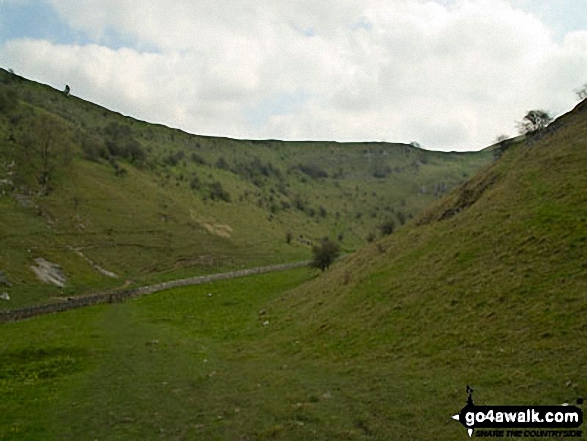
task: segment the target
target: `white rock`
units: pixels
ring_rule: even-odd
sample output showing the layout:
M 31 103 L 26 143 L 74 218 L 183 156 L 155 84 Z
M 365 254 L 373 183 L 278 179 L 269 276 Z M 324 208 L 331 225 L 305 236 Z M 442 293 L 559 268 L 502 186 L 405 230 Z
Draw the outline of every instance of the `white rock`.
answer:
M 62 288 L 65 286 L 67 280 L 65 274 L 61 270 L 60 266 L 56 264 L 50 262 L 42 258 L 36 258 L 35 260 L 36 266 L 31 266 L 31 268 L 36 274 L 38 279 L 46 283 L 51 283 L 56 285 Z
M 0 299 L 8 301 L 9 299 L 10 301 L 10 295 L 9 297 L 8 293 L 5 292 L 0 295 Z

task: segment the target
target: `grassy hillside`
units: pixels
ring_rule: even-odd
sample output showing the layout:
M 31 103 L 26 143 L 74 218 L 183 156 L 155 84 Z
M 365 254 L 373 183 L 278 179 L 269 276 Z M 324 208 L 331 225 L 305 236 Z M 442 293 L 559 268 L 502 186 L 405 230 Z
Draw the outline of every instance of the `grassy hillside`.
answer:
M 585 249 L 587 238 L 587 184 L 586 165 L 587 104 L 583 104 L 538 136 L 511 147 L 497 163 L 437 203 L 413 224 L 369 246 L 322 274 L 306 269 L 220 282 L 211 285 L 176 289 L 122 304 L 98 306 L 1 326 L 0 377 L 0 439 L 159 439 L 312 440 L 467 439 L 464 428 L 450 418 L 466 404 L 465 384 L 474 386 L 476 404 L 546 405 L 573 402 L 587 393 L 587 329 L 584 318 L 587 308 L 587 265 Z
M 447 196 L 418 220 L 418 224 L 370 246 L 316 280 L 299 288 L 285 302 L 276 302 L 270 310 L 279 314 L 279 328 L 271 337 L 281 347 L 289 345 L 289 352 L 308 359 L 325 359 L 352 375 L 364 374 L 364 384 L 354 393 L 358 403 L 368 409 L 364 425 L 381 439 L 457 439 L 464 436 L 463 428 L 449 418 L 466 401 L 465 384 L 473 385 L 477 404 L 561 404 L 587 395 L 587 329 L 584 318 L 587 308 L 587 142 L 587 105 L 585 101 L 572 112 L 560 118 L 549 129 L 508 150 L 499 162 Z
M 0 308 L 16 307 L 37 302 L 56 301 L 61 297 L 123 285 L 195 274 L 309 258 L 312 244 L 327 235 L 338 241 L 345 251 L 351 251 L 380 235 L 379 226 L 391 220 L 398 229 L 450 189 L 493 160 L 493 152 L 457 153 L 431 152 L 406 144 L 310 142 L 250 141 L 198 136 L 129 118 L 51 88 L 0 70 L 0 269 L 13 286 L 0 288 L 10 294 L 12 300 L 0 303 Z M 64 289 L 38 282 L 31 268 L 39 257 L 60 266 L 68 280 Z

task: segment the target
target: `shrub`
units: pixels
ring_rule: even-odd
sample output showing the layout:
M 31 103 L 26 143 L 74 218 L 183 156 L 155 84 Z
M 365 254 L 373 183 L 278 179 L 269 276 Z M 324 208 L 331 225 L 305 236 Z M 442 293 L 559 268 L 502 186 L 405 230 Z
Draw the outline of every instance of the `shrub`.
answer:
M 323 238 L 320 245 L 313 247 L 313 255 L 314 257 L 311 263 L 311 267 L 319 268 L 324 272 L 336 259 L 340 254 L 340 249 L 338 244 L 328 238 Z
M 392 171 L 391 167 L 388 165 L 384 167 L 377 165 L 376 165 L 373 172 L 373 176 L 376 178 L 380 179 L 387 178 Z
M 129 127 L 115 122 L 108 124 L 104 129 L 104 134 L 106 138 L 113 141 L 117 140 L 119 141 L 127 138 L 131 136 L 131 132 Z
M 142 147 L 140 143 L 133 138 L 129 138 L 124 144 L 123 149 L 122 156 L 129 160 L 132 163 L 139 163 L 144 161 L 146 157 L 146 153 Z
M 323 178 L 328 178 L 328 173 L 323 169 L 319 166 L 314 164 L 298 164 L 297 169 L 299 170 L 308 176 L 314 179 Z
M 307 199 L 305 198 L 300 194 L 296 194 L 292 202 L 294 207 L 299 210 L 302 211 L 306 210 Z
M 146 153 L 141 144 L 133 137 L 130 128 L 126 125 L 122 125 L 114 122 L 107 125 L 104 129 L 104 136 L 106 140 L 105 144 L 110 155 L 113 156 L 126 159 L 132 163 L 136 163 L 143 162 L 146 158 Z
M 108 150 L 101 139 L 93 136 L 86 136 L 81 139 L 81 147 L 85 158 L 92 161 L 97 161 L 101 158 L 106 159 L 108 158 Z
M 215 165 L 216 167 L 217 168 L 225 170 L 229 170 L 229 166 L 227 162 L 224 157 L 220 157 L 217 161 Z
M 395 228 L 395 223 L 390 219 L 381 224 L 380 229 L 381 233 L 385 236 L 390 235 L 392 234 Z
M 194 152 L 191 155 L 191 161 L 199 165 L 206 165 L 207 163 L 205 159 L 201 156 Z
M 14 109 L 18 103 L 17 93 L 13 90 L 5 87 L 1 87 L 0 90 L 0 113 L 7 113 Z
M 230 202 L 231 200 L 230 194 L 224 189 L 222 185 L 219 181 L 215 181 L 209 185 L 210 197 L 212 200 L 221 200 L 225 202 Z
M 185 152 L 180 150 L 180 151 L 175 152 L 173 153 L 169 153 L 163 160 L 164 164 L 168 165 L 169 166 L 177 166 L 181 160 L 185 158 Z
M 193 190 L 197 190 L 201 188 L 201 182 L 198 176 L 194 174 L 191 179 L 190 182 L 190 188 Z

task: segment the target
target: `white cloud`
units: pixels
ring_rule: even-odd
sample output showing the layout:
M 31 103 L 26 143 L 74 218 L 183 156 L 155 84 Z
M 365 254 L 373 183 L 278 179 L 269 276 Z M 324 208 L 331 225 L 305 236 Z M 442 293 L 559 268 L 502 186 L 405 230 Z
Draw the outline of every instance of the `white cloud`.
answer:
M 113 50 L 99 45 L 55 45 L 43 41 L 15 40 L 0 47 L 0 62 L 20 73 L 61 88 L 67 81 L 75 94 L 136 117 L 175 126 L 196 133 L 255 138 L 417 141 L 430 148 L 463 150 L 481 148 L 503 132 L 514 134 L 514 121 L 531 108 L 538 107 L 560 112 L 573 106 L 573 89 L 587 81 L 587 32 L 570 33 L 560 45 L 553 41 L 549 29 L 533 16 L 510 6 L 506 0 L 405 1 L 341 0 L 278 2 L 263 0 L 244 2 L 233 0 L 177 1 L 51 0 L 61 17 L 75 29 L 89 34 L 99 43 L 116 34 L 136 43 L 135 47 Z M 141 51 L 143 46 L 157 48 L 154 52 Z

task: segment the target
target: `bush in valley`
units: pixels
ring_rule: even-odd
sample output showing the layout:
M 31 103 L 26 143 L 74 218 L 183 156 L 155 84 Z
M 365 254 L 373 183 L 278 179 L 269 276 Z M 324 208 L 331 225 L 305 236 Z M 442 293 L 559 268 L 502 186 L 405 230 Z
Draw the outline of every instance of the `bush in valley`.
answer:
M 207 161 L 200 155 L 194 152 L 191 155 L 191 161 L 199 165 L 206 165 L 207 163 Z
M 230 202 L 231 200 L 230 194 L 224 189 L 222 185 L 219 181 L 215 181 L 208 186 L 210 194 L 210 198 L 213 200 L 220 200 L 226 202 Z
M 215 167 L 223 170 L 227 170 L 229 169 L 229 165 L 228 163 L 223 156 L 220 156 L 216 162 Z
M 190 181 L 190 188 L 193 190 L 199 190 L 201 187 L 201 181 L 198 176 L 194 174 L 191 178 Z
M 127 125 L 123 125 L 116 122 L 110 122 L 103 130 L 105 137 L 109 140 L 121 140 L 126 139 L 132 136 L 130 129 Z
M 280 169 L 276 167 L 270 162 L 263 163 L 257 156 L 248 162 L 237 163 L 231 171 L 245 179 L 249 180 L 260 188 L 263 184 L 262 178 L 275 178 L 281 182 L 283 177 Z
M 294 197 L 292 201 L 293 207 L 300 211 L 305 211 L 307 204 L 307 198 L 303 197 L 302 195 L 298 193 Z
M 373 171 L 373 175 L 374 177 L 379 179 L 383 179 L 387 177 L 392 173 L 392 168 L 388 165 L 383 167 L 383 166 L 376 165 Z
M 123 157 L 130 161 L 132 163 L 142 163 L 146 158 L 146 153 L 142 147 L 140 143 L 133 138 L 129 138 L 124 144 Z
M 91 161 L 97 161 L 100 159 L 109 159 L 109 152 L 102 139 L 92 135 L 86 136 L 82 136 L 80 143 L 85 158 Z
M 15 109 L 18 103 L 18 97 L 16 92 L 12 89 L 5 87 L 0 87 L 0 113 L 8 113 L 12 110 Z
M 185 158 L 185 152 L 181 150 L 180 151 L 174 152 L 167 155 L 163 160 L 164 164 L 168 165 L 169 166 L 177 166 L 180 162 L 182 160 Z
M 311 263 L 312 267 L 318 268 L 324 271 L 339 257 L 340 253 L 340 249 L 339 245 L 330 239 L 326 237 L 322 239 L 320 245 L 313 246 L 313 259 Z
M 301 163 L 296 166 L 296 168 L 308 176 L 313 179 L 326 178 L 328 177 L 328 173 L 323 169 L 319 166 L 314 164 L 301 164 Z
M 119 165 L 115 158 L 111 157 L 109 160 L 110 165 L 114 168 L 115 176 L 119 177 L 123 177 L 127 175 L 127 170 L 123 167 Z
M 141 144 L 133 137 L 130 129 L 127 125 L 123 125 L 113 122 L 106 126 L 103 131 L 105 140 L 105 144 L 110 155 L 110 156 L 127 159 L 130 163 L 142 163 L 146 158 L 146 153 Z
M 381 234 L 385 236 L 390 235 L 394 232 L 395 228 L 395 224 L 393 220 L 390 219 L 381 224 L 380 227 Z

